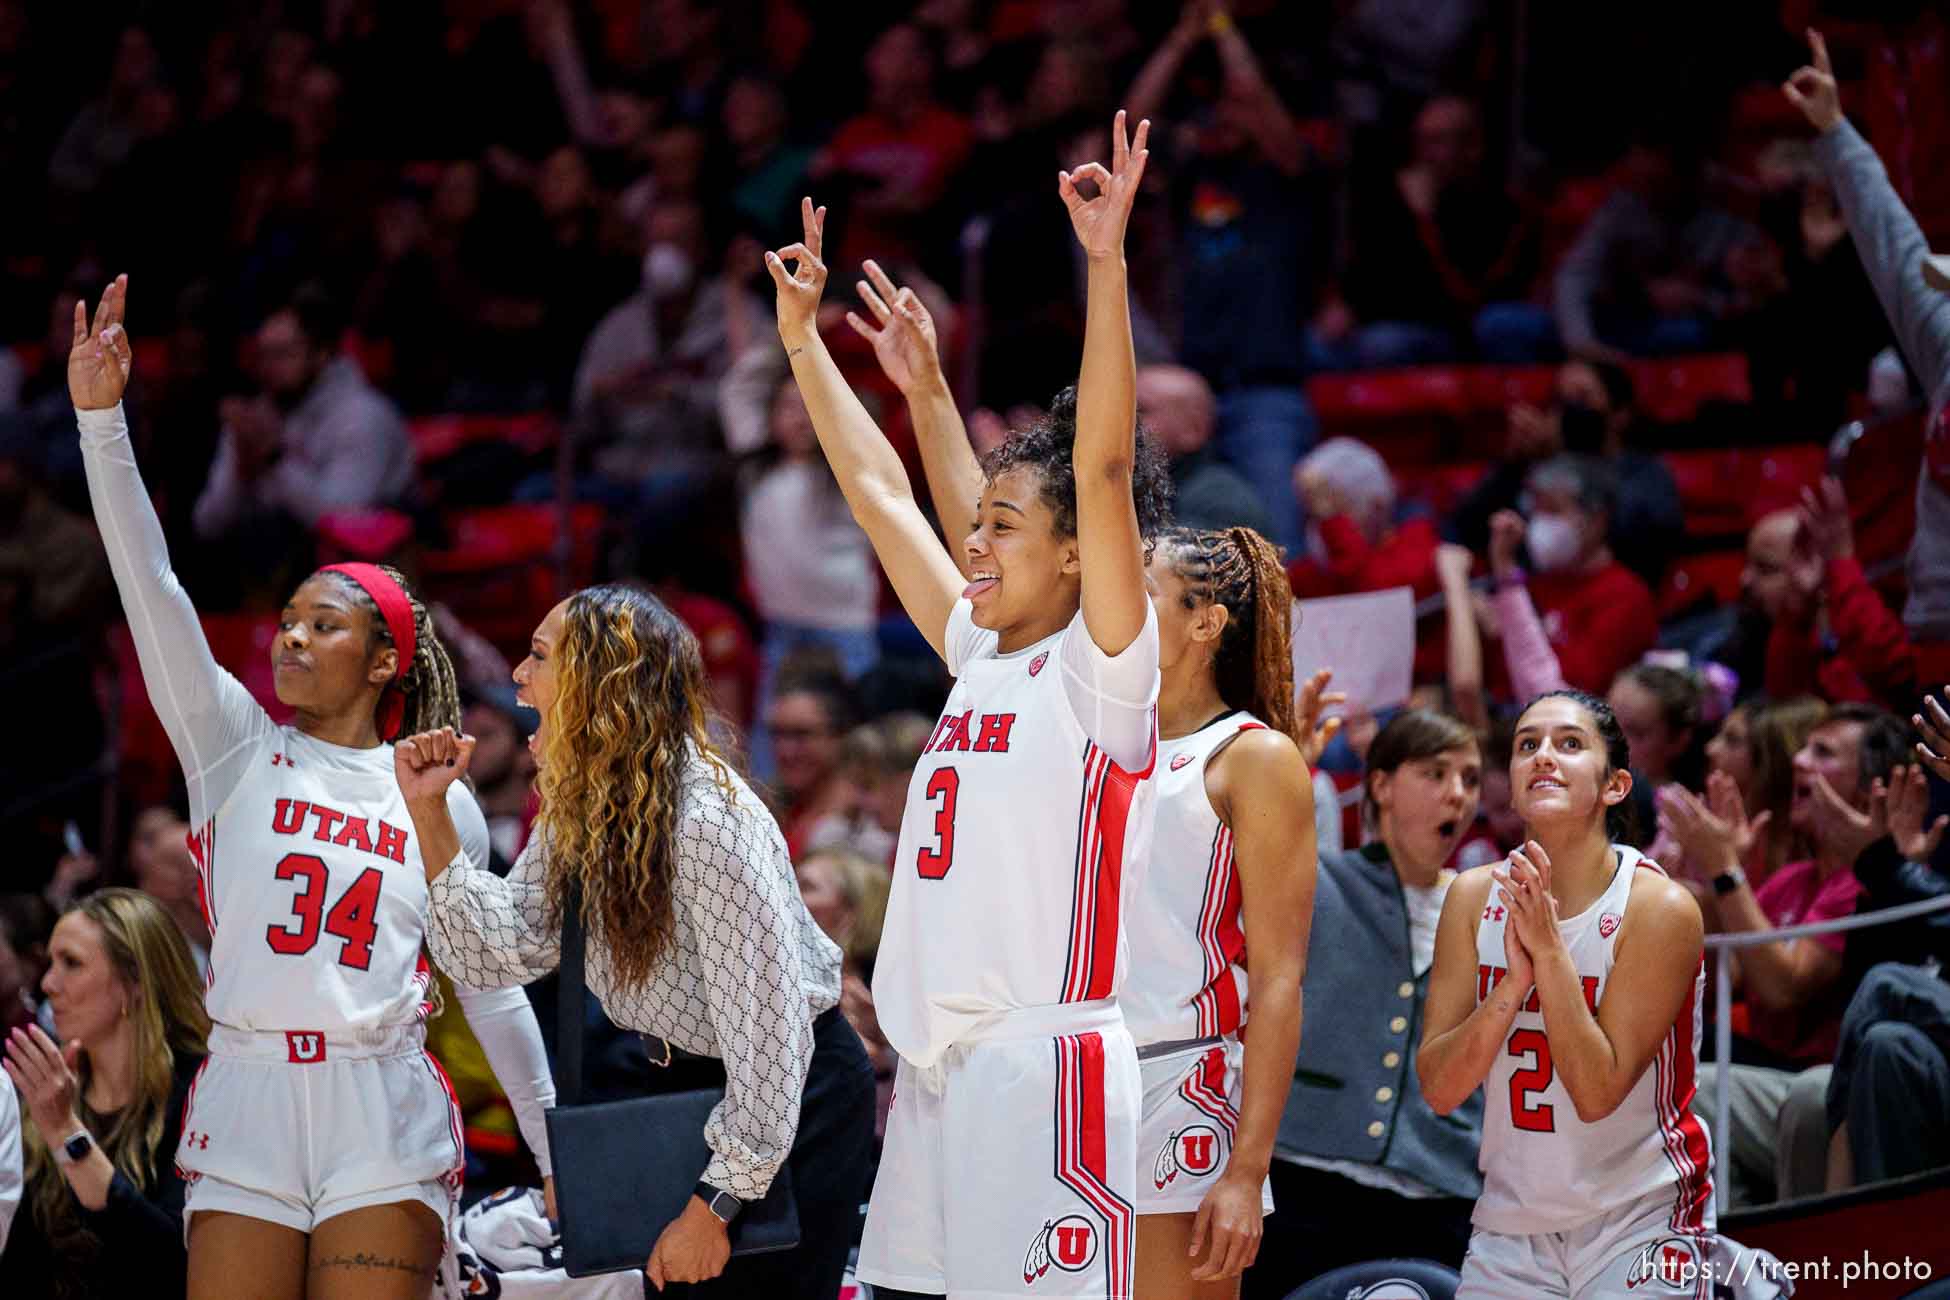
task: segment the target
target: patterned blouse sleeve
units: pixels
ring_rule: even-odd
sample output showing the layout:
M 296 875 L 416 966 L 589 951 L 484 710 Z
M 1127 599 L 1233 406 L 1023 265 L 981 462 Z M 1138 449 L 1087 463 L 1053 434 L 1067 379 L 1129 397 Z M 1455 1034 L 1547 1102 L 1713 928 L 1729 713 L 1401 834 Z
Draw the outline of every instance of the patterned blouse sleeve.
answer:
M 475 864 L 464 849 L 429 886 L 428 943 L 438 964 L 458 981 L 478 990 L 528 984 L 554 970 L 559 961 L 560 934 L 549 921 L 544 878 L 545 850 L 541 833 L 533 836 L 506 878 L 498 877 L 483 864 Z
M 769 815 L 710 796 L 694 796 L 685 819 L 679 881 L 687 916 L 697 938 L 708 1020 L 726 1069 L 726 1096 L 706 1120 L 705 1139 L 713 1153 L 703 1180 L 746 1201 L 763 1198 L 793 1145 L 814 1045 L 798 937 L 797 897 L 785 845 Z

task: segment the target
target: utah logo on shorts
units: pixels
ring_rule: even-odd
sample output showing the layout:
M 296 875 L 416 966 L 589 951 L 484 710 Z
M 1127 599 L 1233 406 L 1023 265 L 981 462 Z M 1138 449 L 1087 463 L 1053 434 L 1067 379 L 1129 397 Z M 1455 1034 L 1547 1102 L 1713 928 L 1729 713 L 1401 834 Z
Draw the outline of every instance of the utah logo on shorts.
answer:
M 1629 1291 L 1654 1284 L 1670 1291 L 1692 1293 L 1698 1289 L 1702 1269 L 1707 1266 L 1700 1259 L 1698 1242 L 1684 1237 L 1669 1237 L 1640 1251 L 1627 1275 L 1626 1286 Z
M 1215 1128 L 1198 1123 L 1173 1133 L 1167 1138 L 1154 1164 L 1153 1178 L 1155 1190 L 1162 1190 L 1182 1172 L 1194 1178 L 1212 1173 L 1217 1167 L 1219 1158 L 1219 1138 Z
M 1099 1244 L 1097 1227 L 1087 1218 L 1074 1214 L 1055 1219 L 1046 1219 L 1034 1238 L 1024 1261 L 1023 1278 L 1025 1285 L 1032 1285 L 1046 1273 L 1052 1264 L 1066 1272 L 1080 1272 L 1090 1267 L 1097 1257 Z
M 288 1063 L 316 1063 L 326 1060 L 326 1044 L 324 1034 L 314 1031 L 286 1031 Z

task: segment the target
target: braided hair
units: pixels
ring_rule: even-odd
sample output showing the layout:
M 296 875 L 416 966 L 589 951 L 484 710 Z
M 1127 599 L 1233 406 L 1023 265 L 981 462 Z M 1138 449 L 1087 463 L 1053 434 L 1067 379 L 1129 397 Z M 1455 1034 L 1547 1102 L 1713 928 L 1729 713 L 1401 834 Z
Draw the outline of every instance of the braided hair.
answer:
M 415 654 L 411 664 L 405 666 L 396 682 L 405 695 L 405 710 L 399 730 L 402 737 L 449 726 L 461 732 L 463 713 L 456 674 L 449 655 L 437 635 L 428 609 L 398 569 L 383 565 L 378 567 L 406 593 L 414 622 Z M 375 601 L 355 580 L 344 574 L 332 573 L 355 606 L 368 613 L 372 647 L 393 644 L 391 633 Z
M 1220 697 L 1232 708 L 1249 711 L 1298 742 L 1291 643 L 1292 592 L 1276 546 L 1256 531 L 1245 527 L 1205 531 L 1173 526 L 1160 538 L 1170 569 L 1188 584 L 1187 601 L 1224 605 L 1229 616 L 1222 631 L 1213 664 Z

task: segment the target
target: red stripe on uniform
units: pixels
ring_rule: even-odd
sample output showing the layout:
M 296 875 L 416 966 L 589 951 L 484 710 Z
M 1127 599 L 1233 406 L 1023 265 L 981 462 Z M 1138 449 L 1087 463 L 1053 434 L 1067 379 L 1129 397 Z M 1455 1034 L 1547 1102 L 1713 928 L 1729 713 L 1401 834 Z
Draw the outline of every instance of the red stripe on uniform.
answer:
M 1121 888 L 1129 818 L 1138 779 L 1111 763 L 1105 773 L 1098 825 L 1101 842 L 1098 860 L 1091 977 L 1083 1000 L 1107 998 L 1114 993 L 1121 911 Z
M 1224 1128 L 1229 1143 L 1235 1138 L 1239 1112 L 1232 1106 L 1225 1089 L 1225 1048 L 1216 1045 L 1201 1056 L 1195 1067 L 1181 1083 L 1180 1094 L 1188 1103 L 1215 1120 Z
M 1105 1061 L 1102 1037 L 1096 1033 L 1057 1037 L 1057 1178 L 1076 1193 L 1100 1215 L 1106 1225 L 1106 1286 L 1111 1297 L 1129 1297 L 1134 1266 L 1134 1207 L 1111 1188 L 1107 1181 L 1108 1158 L 1105 1113 Z
M 434 1009 L 433 1002 L 429 993 L 433 976 L 425 953 L 423 949 L 417 956 L 415 969 L 412 979 L 419 987 L 422 998 L 417 1010 L 417 1018 L 423 1022 L 432 1015 Z
M 1667 1064 L 1656 1081 L 1662 1135 L 1680 1178 L 1671 1225 L 1676 1231 L 1704 1231 L 1705 1211 L 1712 1198 L 1710 1144 L 1703 1125 L 1692 1109 L 1697 1087 L 1697 1060 L 1690 1041 L 1696 996 L 1687 999 L 1668 1034 L 1661 1055 Z
M 450 1133 L 455 1146 L 455 1159 L 449 1174 L 443 1179 L 454 1193 L 458 1195 L 465 1169 L 464 1133 L 461 1107 L 454 1089 L 448 1077 L 438 1061 L 430 1052 L 423 1051 L 422 1056 L 443 1089 L 449 1105 Z
M 1098 877 L 1091 864 L 1095 861 L 1098 836 L 1100 780 L 1108 761 L 1095 744 L 1086 746 L 1084 781 L 1079 813 L 1076 857 L 1074 871 L 1070 945 L 1060 1002 L 1082 1001 L 1082 990 L 1087 984 L 1093 957 L 1092 947 L 1094 932 L 1090 921 L 1095 917 Z

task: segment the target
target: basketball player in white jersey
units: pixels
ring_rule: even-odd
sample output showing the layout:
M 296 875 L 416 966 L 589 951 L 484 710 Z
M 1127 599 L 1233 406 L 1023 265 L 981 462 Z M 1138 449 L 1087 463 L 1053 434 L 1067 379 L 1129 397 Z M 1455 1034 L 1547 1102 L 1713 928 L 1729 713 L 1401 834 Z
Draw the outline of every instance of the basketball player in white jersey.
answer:
M 1145 588 L 1144 538 L 1161 520 L 1167 489 L 1161 453 L 1135 434 L 1135 377 L 1122 234 L 1145 165 L 1148 123 L 1129 141 L 1119 113 L 1110 168 L 1092 163 L 1058 180 L 1089 266 L 1085 345 L 1077 394 L 995 452 L 966 542 L 967 580 L 926 522 L 898 458 L 841 377 L 817 331 L 822 213 L 804 205 L 805 240 L 765 259 L 777 287 L 781 338 L 827 459 L 909 614 L 958 679 L 911 783 L 873 990 L 881 1027 L 901 1055 L 885 1148 L 868 1215 L 858 1274 L 882 1294 L 1129 1296 L 1132 1284 L 1139 1079 L 1135 1051 L 1115 1000 L 1125 966 L 1124 899 L 1143 863 L 1156 744 L 1158 624 Z M 1087 178 L 1099 192 L 1086 200 L 1074 186 Z
M 120 402 L 133 359 L 122 324 L 126 276 L 106 290 L 91 330 L 79 305 L 68 369 L 90 495 L 151 698 L 186 774 L 200 899 L 211 934 L 210 1056 L 192 1087 L 176 1159 L 189 1183 L 185 1209 L 191 1297 L 233 1296 L 246 1277 L 254 1296 L 422 1297 L 434 1279 L 463 1162 L 459 1113 L 440 1067 L 423 1049 L 431 973 L 422 955 L 428 901 L 424 873 L 387 742 L 403 723 L 418 730 L 460 722 L 451 667 L 425 612 L 392 571 L 359 564 L 318 571 L 293 594 L 272 647 L 278 696 L 297 716 L 281 728 L 213 658 L 192 605 L 171 570 L 160 525 L 137 471 Z M 460 996 L 471 1025 L 508 1092 L 545 1175 L 548 1169 L 542 1112 L 554 1093 L 534 1016 L 521 990 Z M 456 787 L 452 810 L 484 859 L 486 823 L 471 796 Z
M 1632 782 L 1623 734 L 1604 701 L 1562 690 L 1536 699 L 1519 718 L 1511 763 L 1512 799 L 1530 838 L 1503 863 L 1464 872 L 1450 890 L 1442 913 L 1417 1070 L 1427 1103 L 1444 1115 L 1482 1085 L 1486 1093 L 1480 1162 L 1485 1179 L 1458 1296 L 1470 1298 L 1620 1300 L 1651 1295 L 1712 1296 L 1713 1207 L 1708 1136 L 1691 1111 L 1697 1069 L 1703 978 L 1703 923 L 1695 900 L 1655 864 L 1612 839 Z
M 1217 532 L 1172 529 L 1156 545 L 1146 573 L 1161 631 L 1158 798 L 1150 865 L 1131 909 L 1132 947 L 1140 956 L 1119 999 L 1139 1051 L 1144 1097 L 1139 1133 L 1137 1296 L 1235 1296 L 1240 1272 L 1254 1260 L 1272 1202 L 1266 1176 L 1297 1053 L 1315 860 L 1311 783 L 1293 735 L 1295 700 L 1290 642 L 1292 594 L 1274 546 L 1251 529 Z M 870 260 L 857 290 L 875 323 L 849 312 L 849 324 L 873 345 L 884 371 L 907 399 L 934 505 L 944 520 L 981 493 L 983 477 L 940 368 L 933 324 L 923 303 Z M 1261 1011 L 1250 1057 L 1244 1056 L 1240 1038 L 1248 1000 Z M 1257 917 L 1250 999 L 1243 953 L 1244 919 Z
M 1240 1272 L 1254 1260 L 1271 1200 L 1267 1179 L 1279 1122 L 1291 1085 L 1301 1029 L 1301 1000 L 1316 864 L 1311 779 L 1297 744 L 1290 634 L 1292 595 L 1275 547 L 1251 529 L 1172 530 L 1161 540 L 1149 568 L 1161 639 L 1159 792 L 1150 866 L 1132 908 L 1132 945 L 1140 955 L 1120 1000 L 1139 1052 L 1144 1095 L 1139 1147 L 1138 1297 L 1237 1297 Z M 1250 1047 L 1241 1041 L 1250 1007 Z M 1252 935 L 1250 976 L 1244 950 Z

